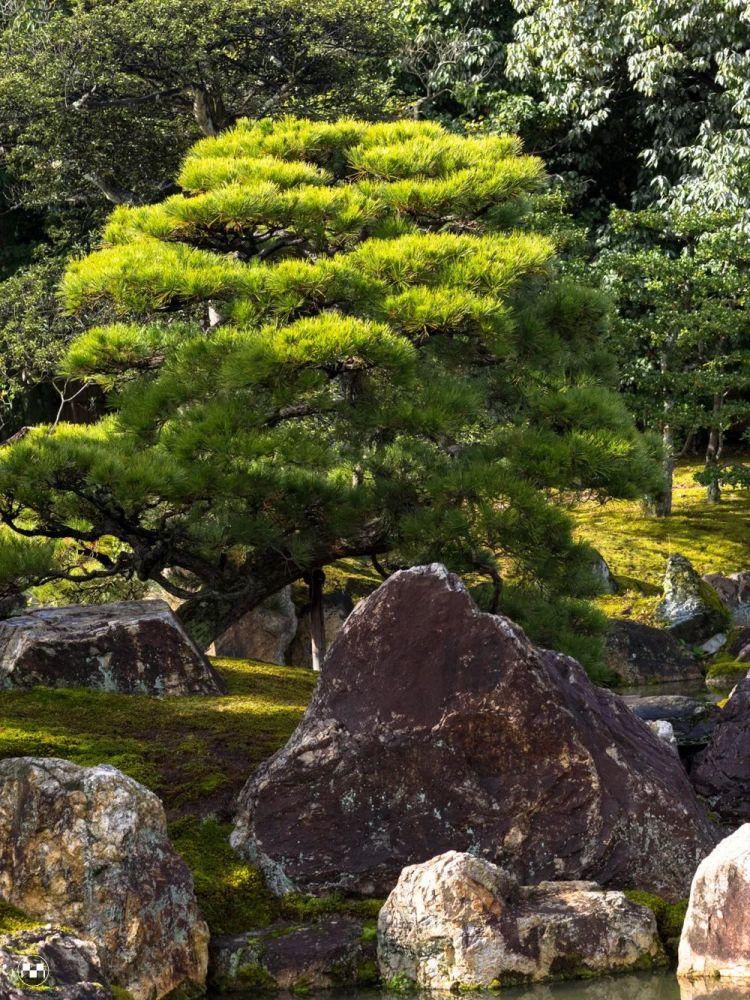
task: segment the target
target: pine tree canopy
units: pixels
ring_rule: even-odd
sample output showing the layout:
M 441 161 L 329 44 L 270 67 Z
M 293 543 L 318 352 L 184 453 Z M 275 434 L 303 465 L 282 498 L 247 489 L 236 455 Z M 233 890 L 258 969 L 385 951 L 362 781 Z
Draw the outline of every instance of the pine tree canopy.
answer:
M 344 557 L 370 557 L 387 566 L 439 559 L 456 568 L 507 578 L 548 600 L 591 593 L 590 553 L 574 543 L 565 507 L 574 497 L 638 496 L 654 478 L 650 444 L 638 435 L 609 383 L 614 376 L 607 347 L 607 303 L 598 291 L 559 278 L 550 239 L 524 228 L 524 212 L 544 183 L 543 166 L 509 137 L 464 138 L 426 122 L 245 121 L 192 147 L 178 178 L 181 193 L 153 206 L 116 208 L 99 249 L 70 267 L 61 286 L 65 307 L 88 324 L 64 358 L 63 376 L 104 387 L 111 413 L 96 424 L 36 427 L 0 451 L 0 516 L 6 525 L 0 573 L 19 582 L 118 574 L 156 580 L 185 600 L 180 613 L 197 638 L 207 643 L 237 617 L 288 583 Z M 102 306 L 118 323 L 96 326 Z

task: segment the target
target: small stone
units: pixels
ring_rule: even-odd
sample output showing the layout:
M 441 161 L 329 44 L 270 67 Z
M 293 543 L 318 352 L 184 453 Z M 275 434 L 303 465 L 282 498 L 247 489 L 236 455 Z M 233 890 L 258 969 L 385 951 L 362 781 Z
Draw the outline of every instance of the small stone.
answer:
M 676 554 L 669 557 L 664 580 L 664 598 L 657 610 L 657 615 L 675 637 L 690 643 L 700 643 L 719 632 L 724 631 L 730 620 L 730 615 L 715 590 L 701 578 L 686 557 Z
M 383 982 L 395 980 L 425 989 L 457 992 L 561 978 L 577 978 L 666 964 L 653 912 L 628 900 L 622 892 L 604 891 L 594 882 L 543 882 L 533 887 L 519 885 L 497 866 L 470 854 L 450 851 L 427 862 L 405 868 L 380 913 L 378 924 L 378 958 Z
M 699 866 L 693 881 L 688 908 L 679 947 L 678 976 L 693 980 L 711 979 L 750 982 L 750 824 L 745 824 L 721 842 Z
M 727 642 L 727 635 L 721 631 L 699 646 L 701 652 L 707 655 L 712 655 L 718 652 Z
M 646 723 L 651 730 L 656 736 L 671 747 L 677 749 L 677 740 L 675 736 L 674 728 L 671 723 L 665 720 L 653 720 Z

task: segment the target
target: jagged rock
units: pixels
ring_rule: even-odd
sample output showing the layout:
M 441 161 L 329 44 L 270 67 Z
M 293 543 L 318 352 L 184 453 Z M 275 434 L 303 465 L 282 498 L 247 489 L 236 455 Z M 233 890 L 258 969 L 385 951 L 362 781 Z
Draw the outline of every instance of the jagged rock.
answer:
M 112 983 L 126 988 L 136 1000 L 158 999 L 182 984 L 203 983 L 206 975 L 208 930 L 198 911 L 191 874 L 167 839 L 165 811 L 156 795 L 110 766 L 87 768 L 59 759 L 17 758 L 0 761 L 0 897 L 34 918 L 68 926 L 96 942 L 104 972 Z
M 545 882 L 533 887 L 519 885 L 497 866 L 469 854 L 451 851 L 420 865 L 406 867 L 382 909 L 378 921 L 378 958 L 383 982 L 397 979 L 423 989 L 461 991 L 556 978 L 573 978 L 666 964 L 653 912 L 628 900 L 622 892 L 605 892 L 594 882 Z
M 657 610 L 657 615 L 675 637 L 690 643 L 699 643 L 724 630 L 730 621 L 730 616 L 714 588 L 701 578 L 686 557 L 676 554 L 669 557 L 664 582 L 664 598 Z
M 747 623 L 750 619 L 750 572 L 745 571 L 726 575 L 718 573 L 705 574 L 703 578 L 718 594 L 724 605 L 730 613 L 734 621 L 738 623 Z
M 617 674 L 623 684 L 638 684 L 687 680 L 702 677 L 701 670 L 694 656 L 677 638 L 664 628 L 655 628 L 640 622 L 612 618 L 606 642 L 606 662 L 610 670 Z
M 711 656 L 717 653 L 727 644 L 727 635 L 721 631 L 704 642 L 700 644 L 699 649 L 702 655 Z
M 348 595 L 341 590 L 324 596 L 324 623 L 326 642 L 326 647 L 330 646 L 352 611 L 354 606 Z M 288 655 L 288 662 L 295 666 L 311 668 L 312 664 L 310 626 L 309 614 L 305 612 L 300 615 L 298 628 Z
M 394 886 L 402 868 L 450 849 L 466 850 L 499 864 L 527 884 L 547 879 L 591 878 L 614 887 L 636 886 L 676 897 L 685 895 L 697 863 L 715 843 L 715 835 L 675 755 L 615 695 L 593 686 L 578 663 L 566 656 L 537 648 L 508 618 L 480 613 L 461 581 L 438 564 L 397 572 L 355 609 L 329 651 L 312 703 L 288 744 L 261 767 L 242 792 L 232 844 L 240 852 L 260 865 L 275 892 L 295 890 L 318 893 L 340 890 L 382 896 Z
M 365 934 L 362 922 L 347 916 L 329 916 L 309 925 L 274 925 L 264 930 L 233 936 L 212 939 L 210 947 L 210 981 L 217 989 L 228 991 L 262 987 L 294 991 L 351 987 L 372 984 L 378 980 L 375 939 Z
M 292 599 L 290 587 L 286 587 L 253 610 L 244 615 L 218 638 L 209 650 L 211 656 L 253 659 L 281 665 L 288 662 L 289 649 L 297 631 L 298 624 L 295 606 Z
M 38 685 L 53 687 L 82 687 L 101 691 L 168 696 L 224 693 L 223 682 L 186 634 L 179 621 L 164 602 L 148 600 L 100 605 L 38 609 L 0 622 L 0 689 L 19 688 L 26 689 Z
M 697 791 L 708 800 L 721 817 L 729 821 L 750 821 L 750 676 L 739 681 L 725 706 L 718 714 L 718 721 L 706 748 L 695 758 L 690 777 Z
M 0 936 L 0 996 L 5 1000 L 25 1000 L 36 995 L 42 996 L 47 1000 L 113 1000 L 113 994 L 105 982 L 96 946 L 92 941 L 84 940 L 53 926 L 46 926 L 30 930 Z M 43 991 L 28 989 L 22 977 L 22 964 L 37 959 L 45 961 L 49 971 L 48 978 L 42 983 Z
M 742 626 L 733 630 L 729 635 L 726 650 L 727 655 L 741 662 L 746 662 L 750 661 L 750 626 Z
M 709 729 L 715 724 L 720 711 L 711 703 L 682 695 L 656 695 L 654 696 L 624 696 L 624 700 L 634 714 L 645 722 L 666 721 L 672 725 L 675 737 L 680 744 L 694 742 L 693 735 L 699 725 L 703 741 L 707 740 L 707 724 Z
M 745 824 L 719 844 L 709 856 L 700 863 L 694 878 L 679 948 L 678 976 L 690 979 L 722 979 L 750 981 L 750 824 Z

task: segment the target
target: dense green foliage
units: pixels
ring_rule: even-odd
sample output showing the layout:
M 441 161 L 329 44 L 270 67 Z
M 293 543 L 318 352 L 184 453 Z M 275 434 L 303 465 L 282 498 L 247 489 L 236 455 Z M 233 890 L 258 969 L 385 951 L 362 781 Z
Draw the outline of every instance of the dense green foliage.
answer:
M 110 394 L 113 413 L 92 426 L 39 427 L 0 454 L 0 517 L 15 534 L 2 550 L 5 579 L 134 575 L 155 580 L 186 600 L 179 613 L 206 643 L 241 613 L 284 585 L 343 556 L 366 556 L 396 564 L 440 559 L 460 570 L 508 576 L 534 591 L 542 603 L 591 593 L 590 555 L 573 544 L 565 508 L 549 497 L 634 495 L 651 480 L 650 453 L 605 381 L 613 375 L 605 343 L 606 303 L 596 291 L 557 278 L 551 241 L 517 227 L 530 194 L 542 184 L 542 167 L 507 136 L 464 140 L 428 123 L 365 124 L 347 119 L 329 126 L 291 118 L 278 123 L 244 123 L 195 147 L 182 165 L 179 194 L 155 206 L 118 208 L 108 222 L 102 248 L 69 268 L 62 289 L 69 311 L 119 311 L 121 322 L 91 329 L 73 342 L 62 367 L 67 377 L 95 382 Z M 101 545 L 112 535 L 122 546 L 113 558 Z M 26 548 L 13 539 L 32 536 Z M 56 548 L 57 563 L 44 567 Z

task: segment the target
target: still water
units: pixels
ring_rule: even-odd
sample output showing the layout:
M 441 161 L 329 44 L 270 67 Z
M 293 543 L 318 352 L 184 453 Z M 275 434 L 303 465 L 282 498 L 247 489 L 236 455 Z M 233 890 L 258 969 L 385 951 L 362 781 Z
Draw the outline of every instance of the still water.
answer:
M 500 993 L 478 993 L 462 994 L 475 1000 L 489 999 L 501 1000 L 750 1000 L 750 982 L 744 987 L 731 987 L 713 982 L 706 984 L 679 984 L 672 973 L 645 973 L 604 978 L 588 981 L 576 981 L 505 990 Z M 306 1000 L 405 1000 L 404 995 L 375 990 L 338 990 L 305 994 Z M 259 994 L 254 990 L 232 995 L 238 1000 L 259 1000 Z M 277 996 L 286 1000 L 291 996 L 282 994 Z M 452 994 L 438 994 L 442 999 Z M 428 998 L 430 994 L 421 994 L 422 998 Z M 217 994 L 210 1000 L 220 1000 Z

